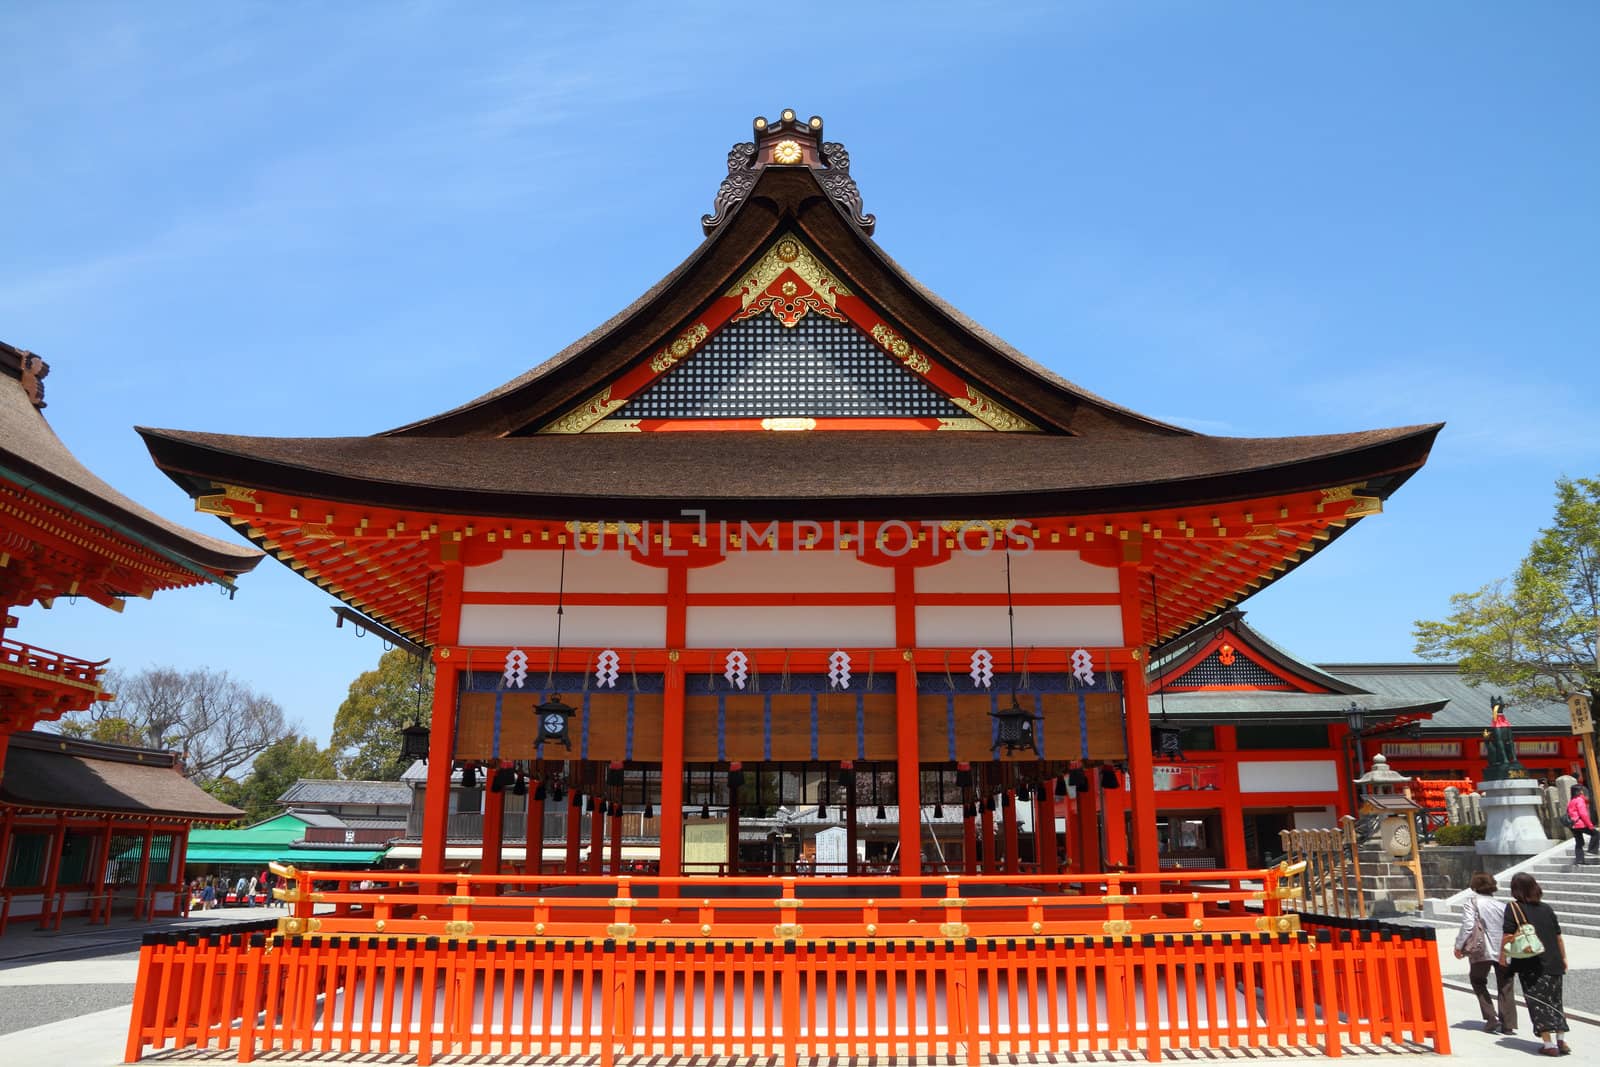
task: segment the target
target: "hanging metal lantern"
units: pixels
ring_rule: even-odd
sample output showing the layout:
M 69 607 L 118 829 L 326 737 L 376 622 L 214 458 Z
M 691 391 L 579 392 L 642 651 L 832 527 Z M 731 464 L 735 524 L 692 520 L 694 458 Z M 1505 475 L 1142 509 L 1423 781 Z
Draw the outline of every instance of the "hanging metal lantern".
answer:
M 1009 707 L 989 713 L 996 722 L 996 737 L 990 749 L 998 757 L 1003 746 L 1006 755 L 1025 749 L 1039 755 L 1034 725 L 1039 717 L 1025 709 L 1014 699 Z
M 407 764 L 418 760 L 427 763 L 431 733 L 429 728 L 418 723 L 414 723 L 401 730 L 401 746 L 399 762 Z
M 576 714 L 576 709 L 563 701 L 560 694 L 553 694 L 550 698 L 535 707 L 539 733 L 539 744 L 561 744 L 570 751 L 572 747 L 569 734 L 569 726 L 571 717 Z
M 1156 726 L 1152 728 L 1153 754 L 1157 759 L 1180 760 L 1184 758 L 1182 743 L 1182 732 L 1180 728 L 1167 726 Z

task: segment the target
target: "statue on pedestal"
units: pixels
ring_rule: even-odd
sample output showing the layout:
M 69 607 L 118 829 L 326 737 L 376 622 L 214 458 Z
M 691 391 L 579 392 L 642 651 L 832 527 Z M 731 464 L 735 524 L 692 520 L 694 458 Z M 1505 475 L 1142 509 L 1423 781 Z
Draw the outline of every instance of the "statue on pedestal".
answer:
M 1491 700 L 1492 720 L 1491 727 L 1485 731 L 1487 766 L 1484 775 L 1484 781 L 1492 781 L 1529 778 L 1529 772 L 1517 761 L 1515 741 L 1512 727 L 1505 715 L 1503 698 L 1495 695 Z

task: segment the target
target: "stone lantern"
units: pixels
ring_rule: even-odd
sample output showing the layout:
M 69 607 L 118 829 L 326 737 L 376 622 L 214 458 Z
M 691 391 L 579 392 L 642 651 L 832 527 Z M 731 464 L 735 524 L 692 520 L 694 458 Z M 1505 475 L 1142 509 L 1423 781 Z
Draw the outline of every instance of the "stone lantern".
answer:
M 1411 779 L 1389 768 L 1387 757 L 1380 752 L 1373 757 L 1371 769 L 1354 781 L 1360 800 L 1359 815 L 1377 820 L 1375 835 L 1382 863 L 1395 865 L 1408 872 L 1415 889 L 1415 902 L 1402 902 L 1389 886 L 1389 879 L 1380 877 L 1370 893 L 1375 916 L 1390 911 L 1420 909 L 1425 898 L 1418 847 L 1417 814 L 1423 808 L 1411 798 L 1408 789 Z

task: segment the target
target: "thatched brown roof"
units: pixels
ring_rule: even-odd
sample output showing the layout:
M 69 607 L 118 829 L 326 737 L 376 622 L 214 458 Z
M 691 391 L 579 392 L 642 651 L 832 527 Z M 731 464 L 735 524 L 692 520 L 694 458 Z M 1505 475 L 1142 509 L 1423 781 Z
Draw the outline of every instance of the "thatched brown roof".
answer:
M 92 742 L 37 731 L 14 734 L 10 739 L 0 784 L 0 803 L 28 809 L 156 814 L 208 822 L 227 822 L 238 818 L 244 813 L 214 798 L 181 774 L 174 753 Z
M 274 439 L 141 428 L 156 462 L 193 493 L 209 492 L 210 482 L 237 484 L 347 503 L 513 518 L 600 519 L 678 518 L 682 508 L 706 507 L 714 516 L 732 518 L 926 518 L 1065 515 L 1234 501 L 1261 495 L 1403 477 L 1421 464 L 1439 427 L 1434 425 L 1350 434 L 1285 438 L 1149 437 L 1122 439 L 980 432 L 850 431 L 807 433 L 718 432 L 533 436 L 506 439 L 379 437 Z
M 251 570 L 262 557 L 258 551 L 191 531 L 154 513 L 113 488 L 83 465 L 57 436 L 25 390 L 18 374 L 0 374 L 0 479 L 37 493 L 168 559 L 221 575 L 237 575 Z M 0 342 L 0 368 L 8 369 L 30 354 Z

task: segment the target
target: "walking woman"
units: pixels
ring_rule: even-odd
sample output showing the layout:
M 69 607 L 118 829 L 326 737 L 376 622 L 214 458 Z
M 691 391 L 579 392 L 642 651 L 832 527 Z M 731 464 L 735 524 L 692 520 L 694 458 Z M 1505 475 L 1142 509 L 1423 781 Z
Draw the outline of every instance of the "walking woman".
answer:
M 1455 958 L 1470 958 L 1470 984 L 1477 997 L 1487 1032 L 1510 1035 L 1516 1033 L 1517 1015 L 1513 974 L 1510 968 L 1500 962 L 1500 942 L 1494 937 L 1503 931 L 1505 903 L 1495 897 L 1497 883 L 1491 875 L 1480 871 L 1471 877 L 1470 887 L 1474 894 L 1463 904 L 1461 924 L 1454 948 Z M 1497 992 L 1492 998 L 1486 984 L 1492 970 Z
M 1543 1043 L 1541 1054 L 1548 1056 L 1568 1055 L 1571 1051 L 1563 1036 L 1569 1028 L 1563 1009 L 1562 987 L 1566 964 L 1565 947 L 1557 917 L 1550 907 L 1542 902 L 1542 889 L 1532 875 L 1523 872 L 1513 876 L 1511 883 L 1512 902 L 1505 908 L 1500 960 L 1506 962 L 1508 949 L 1520 926 L 1531 923 L 1544 949 L 1539 955 L 1510 960 L 1510 967 L 1520 980 L 1533 1031 L 1538 1034 Z
M 1600 830 L 1596 829 L 1595 816 L 1588 799 L 1587 792 L 1581 785 L 1574 785 L 1566 812 L 1573 834 L 1575 854 L 1574 861 L 1576 865 L 1585 865 L 1584 841 L 1586 834 L 1589 840 L 1589 855 L 1600 853 Z

